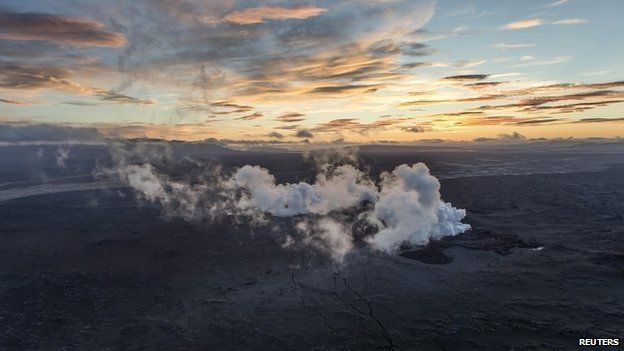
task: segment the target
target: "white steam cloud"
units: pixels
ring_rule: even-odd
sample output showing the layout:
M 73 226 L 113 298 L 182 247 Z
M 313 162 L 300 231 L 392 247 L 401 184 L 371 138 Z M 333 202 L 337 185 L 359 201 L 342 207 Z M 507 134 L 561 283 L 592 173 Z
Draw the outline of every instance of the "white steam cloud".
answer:
M 100 174 L 109 176 L 113 175 L 132 188 L 140 199 L 160 205 L 166 217 L 179 217 L 189 221 L 214 220 L 221 216 L 228 215 L 230 206 L 221 193 L 223 175 L 219 166 L 207 166 L 201 176 L 193 180 L 175 180 L 157 169 L 156 164 L 165 168 L 173 162 L 173 152 L 167 145 L 158 143 L 152 144 L 141 143 L 128 150 L 119 145 L 114 145 L 111 151 L 114 163 L 114 169 L 100 169 Z
M 246 165 L 236 171 L 227 183 L 229 188 L 246 190 L 235 205 L 242 210 L 260 210 L 278 217 L 289 217 L 297 215 L 310 213 L 323 215 L 333 211 L 355 207 L 365 201 L 374 202 L 377 192 L 372 182 L 365 180 L 361 172 L 349 165 L 340 166 L 332 171 L 318 174 L 315 184 L 301 182 L 294 184 L 276 184 L 274 176 L 270 174 L 268 170 L 257 166 Z
M 466 215 L 465 210 L 452 207 L 450 203 L 444 203 L 440 198 L 440 182 L 430 174 L 429 170 L 422 162 L 411 166 L 404 164 L 397 167 L 390 173 L 382 173 L 381 190 L 374 208 L 372 220 L 382 229 L 369 240 L 372 245 L 381 250 L 388 252 L 396 251 L 400 245 L 405 242 L 416 245 L 426 244 L 431 238 L 456 235 L 469 229 L 470 225 L 460 222 Z
M 461 222 L 467 212 L 441 200 L 439 181 L 431 175 L 426 165 L 419 163 L 411 166 L 404 164 L 397 167 L 391 172 L 383 172 L 377 185 L 366 173 L 355 167 L 357 156 L 354 150 L 331 151 L 327 154 L 308 155 L 308 160 L 315 162 L 319 171 L 313 184 L 305 182 L 278 184 L 274 176 L 267 169 L 257 166 L 246 165 L 227 175 L 218 167 L 213 166 L 204 170 L 199 177 L 192 179 L 176 180 L 158 171 L 156 167 L 148 162 L 137 162 L 135 151 L 117 150 L 114 154 L 115 168 L 106 172 L 115 174 L 136 192 L 141 199 L 160 205 L 167 216 L 183 218 L 187 220 L 213 220 L 229 216 L 255 223 L 269 215 L 276 217 L 294 217 L 294 232 L 285 236 L 286 246 L 307 246 L 317 248 L 339 262 L 354 248 L 353 223 L 349 223 L 341 213 L 358 211 L 360 217 L 366 218 L 367 225 L 375 227 L 375 234 L 365 237 L 365 242 L 375 249 L 390 253 L 396 252 L 402 244 L 423 245 L 432 239 L 459 234 L 468 230 L 470 226 Z M 153 162 L 154 156 L 163 153 L 146 153 Z M 331 162 L 347 163 L 351 164 L 336 165 Z
M 305 220 L 296 224 L 296 230 L 303 235 L 301 242 L 302 245 L 315 247 L 321 251 L 327 253 L 335 262 L 342 262 L 344 258 L 354 247 L 353 239 L 350 228 L 346 225 L 330 217 L 326 217 L 316 220 Z

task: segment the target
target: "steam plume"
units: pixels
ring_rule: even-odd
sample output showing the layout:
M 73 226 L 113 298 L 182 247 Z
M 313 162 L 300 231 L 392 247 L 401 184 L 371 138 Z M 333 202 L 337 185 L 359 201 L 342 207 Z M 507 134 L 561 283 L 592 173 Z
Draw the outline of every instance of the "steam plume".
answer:
M 465 210 L 452 207 L 450 203 L 443 203 L 440 198 L 440 183 L 435 177 L 431 176 L 428 168 L 422 162 L 411 166 L 404 164 L 397 167 L 390 173 L 382 173 L 381 191 L 375 205 L 373 221 L 382 229 L 369 240 L 372 245 L 381 250 L 388 252 L 396 251 L 400 244 L 407 242 L 416 245 L 426 244 L 431 238 L 439 238 L 443 236 L 456 235 L 469 229 L 470 225 L 460 222 L 466 215 Z
M 256 166 L 246 165 L 228 174 L 217 166 L 208 166 L 194 179 L 174 180 L 162 173 L 148 161 L 165 163 L 170 162 L 170 154 L 139 151 L 116 150 L 114 158 L 116 162 L 115 168 L 111 171 L 136 192 L 141 199 L 160 205 L 167 216 L 183 218 L 187 220 L 214 220 L 228 216 L 254 223 L 267 216 L 282 217 L 292 217 L 299 244 L 316 248 L 340 262 L 353 248 L 352 224 L 339 219 L 342 211 L 359 212 L 358 217 L 365 217 L 369 226 L 376 228 L 376 232 L 364 239 L 374 249 L 389 253 L 396 252 L 402 244 L 423 245 L 433 239 L 461 233 L 469 229 L 470 225 L 460 222 L 466 215 L 465 210 L 455 208 L 441 200 L 439 182 L 424 164 L 400 165 L 391 172 L 382 173 L 378 185 L 365 173 L 351 164 L 357 164 L 357 155 L 354 150 L 332 151 L 328 154 L 319 153 L 305 156 L 317 164 L 318 172 L 314 184 L 304 182 L 279 184 L 267 169 Z M 147 160 L 135 159 L 138 154 L 149 155 Z M 292 246 L 293 236 L 286 234 L 288 246 Z
M 257 209 L 279 217 L 290 217 L 296 215 L 311 213 L 316 214 L 325 214 L 337 210 L 355 207 L 365 201 L 374 201 L 377 193 L 373 183 L 366 180 L 361 172 L 349 165 L 341 166 L 330 172 L 317 174 L 317 181 L 313 184 L 302 182 L 295 184 L 276 184 L 274 176 L 270 174 L 268 170 L 255 166 L 246 165 L 235 172 L 228 182 L 228 187 L 236 189 L 245 189 L 246 193 L 238 200 L 236 206 L 243 210 L 252 210 Z

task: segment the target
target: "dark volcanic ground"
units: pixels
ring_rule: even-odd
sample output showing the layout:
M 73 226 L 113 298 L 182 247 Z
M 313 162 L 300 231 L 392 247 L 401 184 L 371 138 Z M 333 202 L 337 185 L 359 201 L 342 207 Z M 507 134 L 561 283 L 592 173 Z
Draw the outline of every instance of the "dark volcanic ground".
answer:
M 621 160 L 621 156 L 568 155 L 584 165 L 605 161 L 593 171 L 573 172 L 563 156 L 558 173 L 527 175 L 512 175 L 513 165 L 522 165 L 521 155 L 497 155 L 501 164 L 514 158 L 510 166 L 497 166 L 492 155 L 477 155 L 496 167 L 512 171 L 486 176 L 465 173 L 477 162 L 462 160 L 456 154 L 436 155 L 405 152 L 393 158 L 374 153 L 364 155 L 375 170 L 390 169 L 400 162 L 426 161 L 442 179 L 443 199 L 469 211 L 467 221 L 475 229 L 465 234 L 391 256 L 361 248 L 348 257 L 344 265 L 336 265 L 319 254 L 282 249 L 277 234 L 268 227 L 252 228 L 227 222 L 215 225 L 196 224 L 164 219 L 156 207 L 139 203 L 131 192 L 110 182 L 89 188 L 89 157 L 75 158 L 64 172 L 51 167 L 38 173 L 31 169 L 6 168 L 8 156 L 4 155 L 0 191 L 0 350 L 145 350 L 279 349 L 354 350 L 400 349 L 407 350 L 510 350 L 577 349 L 578 338 L 623 337 L 624 321 L 624 166 L 603 166 Z M 260 163 L 271 168 L 281 181 L 310 176 L 297 155 L 235 154 L 222 157 L 233 164 Z M 64 184 L 71 181 L 82 188 L 65 187 L 58 192 L 34 191 L 29 187 Z M 28 196 L 15 195 L 18 187 Z

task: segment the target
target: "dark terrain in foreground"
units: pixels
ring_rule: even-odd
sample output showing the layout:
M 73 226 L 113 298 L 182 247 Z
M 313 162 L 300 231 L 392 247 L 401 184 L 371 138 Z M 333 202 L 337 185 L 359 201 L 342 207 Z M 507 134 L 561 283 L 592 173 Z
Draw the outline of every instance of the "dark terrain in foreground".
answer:
M 622 338 L 624 319 L 624 166 L 610 165 L 581 172 L 568 169 L 565 173 L 476 175 L 458 174 L 463 163 L 474 166 L 476 161 L 459 157 L 405 152 L 394 158 L 376 154 L 366 156 L 376 172 L 402 162 L 426 161 L 441 180 L 443 199 L 469 212 L 466 221 L 474 227 L 471 231 L 393 256 L 358 248 L 341 266 L 312 251 L 283 250 L 278 234 L 268 227 L 252 227 L 226 222 L 209 225 L 164 219 L 157 207 L 139 203 L 130 189 L 113 187 L 11 197 L 0 203 L 0 350 L 116 350 L 311 349 L 373 350 L 382 349 L 425 350 L 510 350 L 577 349 L 578 338 Z M 296 155 L 236 155 L 229 158 L 234 163 L 260 162 L 274 171 L 281 181 L 295 181 L 307 172 Z M 1 191 L 41 181 L 21 180 L 21 174 L 4 172 Z M 88 184 L 88 167 L 71 166 L 87 175 L 71 175 Z M 58 174 L 45 180 L 46 184 L 65 182 Z M 596 161 L 594 155 L 578 157 L 580 163 Z M 523 157 L 515 155 L 498 155 L 501 161 Z

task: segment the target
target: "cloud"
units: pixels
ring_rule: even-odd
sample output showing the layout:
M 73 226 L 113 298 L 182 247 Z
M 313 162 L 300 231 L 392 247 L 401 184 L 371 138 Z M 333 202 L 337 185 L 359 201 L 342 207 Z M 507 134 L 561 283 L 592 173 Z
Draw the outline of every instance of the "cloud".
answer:
M 157 103 L 152 99 L 142 99 L 129 96 L 109 91 L 102 91 L 95 94 L 99 96 L 102 101 L 115 102 L 113 103 L 126 104 L 149 105 Z
M 452 66 L 462 68 L 469 68 L 479 66 L 484 64 L 488 62 L 485 60 L 465 60 L 463 61 L 459 61 L 453 64 L 452 65 Z
M 452 99 L 428 100 L 417 100 L 404 102 L 398 105 L 399 107 L 420 106 L 433 105 L 455 103 L 474 102 L 495 100 L 502 99 L 510 96 L 506 94 L 496 94 L 488 94 L 471 97 Z
M 281 139 L 285 138 L 284 137 L 284 135 L 278 132 L 274 131 L 268 134 L 268 136 L 272 138 Z
M 275 127 L 275 129 L 286 130 L 293 130 L 301 128 L 301 124 L 287 124 L 283 125 Z
M 436 118 L 455 117 L 460 117 L 480 115 L 484 114 L 484 112 L 480 111 L 474 111 L 470 111 L 450 112 L 446 113 L 434 114 L 425 116 L 425 117 L 432 118 Z
M 371 54 L 383 56 L 390 54 L 401 54 L 407 56 L 411 56 L 416 57 L 432 55 L 436 51 L 427 45 L 419 42 L 398 42 L 394 40 L 385 39 L 371 45 L 368 49 Z
M 401 244 L 423 245 L 433 238 L 456 235 L 469 229 L 471 225 L 460 223 L 466 214 L 465 210 L 455 208 L 440 199 L 440 183 L 435 177 L 431 176 L 428 168 L 422 162 L 411 166 L 404 164 L 397 167 L 390 173 L 382 173 L 381 178 L 381 189 L 378 200 L 375 204 L 374 213 L 371 220 L 378 223 L 380 231 L 369 239 L 369 243 L 378 249 L 387 252 L 396 252 Z
M 211 167 L 205 167 L 202 181 L 194 183 L 172 180 L 169 176 L 159 173 L 157 168 L 140 155 L 131 155 L 126 150 L 113 150 L 112 155 L 115 160 L 116 164 L 114 169 L 104 169 L 102 173 L 116 175 L 120 180 L 134 190 L 138 198 L 153 203 L 159 204 L 164 214 L 168 217 L 178 217 L 188 221 L 207 220 L 212 221 L 223 216 L 231 205 L 226 198 L 218 193 L 223 190 L 221 169 L 217 166 Z M 133 157 L 138 156 L 145 163 L 133 164 L 128 161 Z
M 515 49 L 526 48 L 535 47 L 536 45 L 537 44 L 525 43 L 519 43 L 513 44 L 503 43 L 499 43 L 491 46 L 492 48 L 496 48 L 504 50 L 511 49 Z
M 519 133 L 515 132 L 511 134 L 499 134 L 499 136 L 498 136 L 500 140 L 515 141 L 525 141 L 527 138 L 523 135 Z
M 317 171 L 322 171 L 326 165 L 334 166 L 347 165 L 357 166 L 359 162 L 358 147 L 331 147 L 317 150 L 305 150 L 302 155 L 304 160 L 313 165 Z M 339 144 L 342 142 L 336 142 Z
M 353 118 L 340 118 L 338 119 L 334 119 L 330 121 L 322 123 L 317 124 L 317 126 L 313 130 L 323 132 L 334 131 L 340 131 L 344 129 L 351 129 L 355 127 L 360 125 L 357 119 Z
M 182 218 L 191 221 L 220 219 L 225 216 L 245 219 L 250 225 L 263 222 L 267 215 L 284 218 L 291 218 L 298 236 L 291 232 L 284 236 L 286 246 L 299 245 L 317 247 L 339 262 L 354 248 L 351 224 L 343 219 L 345 212 L 354 214 L 370 232 L 365 239 L 373 248 L 390 253 L 395 252 L 402 244 L 423 245 L 430 240 L 467 231 L 470 226 L 461 222 L 467 212 L 442 201 L 439 182 L 424 164 L 400 165 L 391 172 L 382 172 L 379 184 L 372 182 L 367 174 L 348 163 L 356 163 L 354 149 L 335 149 L 328 152 L 316 151 L 309 155 L 319 170 L 313 183 L 277 183 L 275 177 L 266 169 L 258 166 L 246 165 L 226 175 L 218 166 L 212 165 L 204 169 L 200 178 L 178 181 L 158 172 L 158 165 L 166 163 L 173 159 L 168 144 L 152 143 L 145 146 L 139 144 L 129 150 L 123 144 L 112 149 L 113 169 L 102 169 L 100 173 L 115 175 L 136 192 L 138 198 L 159 205 L 166 216 Z
M 217 101 L 210 103 L 210 107 L 214 107 L 219 109 L 219 111 L 213 111 L 213 113 L 218 114 L 226 114 L 241 113 L 253 111 L 254 108 L 252 106 L 235 104 L 227 100 L 220 100 L 222 101 Z
M 26 103 L 22 101 L 17 100 L 9 99 L 0 98 L 0 103 L 12 104 L 17 105 L 26 105 Z
M 517 121 L 513 124 L 521 126 L 536 125 L 549 124 L 558 122 L 562 121 L 562 119 L 556 118 L 530 118 L 532 119 L 527 118 L 527 119 Z
M 156 103 L 156 101 L 151 99 L 142 99 L 129 96 L 103 89 L 79 84 L 71 79 L 72 72 L 68 69 L 64 68 L 49 66 L 37 67 L 39 66 L 25 66 L 3 62 L 0 61 L 0 88 L 19 90 L 26 90 L 49 89 L 82 95 L 86 95 L 98 97 L 101 101 L 125 104 L 136 104 L 143 105 Z
M 471 117 L 455 122 L 455 125 L 470 126 L 484 126 L 507 125 L 527 126 L 534 125 L 539 125 L 555 123 L 562 121 L 563 120 L 558 118 L 544 117 L 540 118 L 530 117 L 497 116 L 496 116 L 479 116 L 475 117 Z
M 50 142 L 73 141 L 97 141 L 102 139 L 102 135 L 94 128 L 73 127 L 67 126 L 47 124 L 9 123 L 0 123 L 0 142 L 16 143 L 27 142 Z
M 518 120 L 512 116 L 485 116 L 483 117 L 471 118 L 456 122 L 457 125 L 474 126 L 481 126 L 498 125 L 513 124 Z
M 492 93 L 466 97 L 439 99 L 423 99 L 403 102 L 397 106 L 402 107 L 425 106 L 433 105 L 481 102 L 497 100 L 516 100 L 516 102 L 499 105 L 482 105 L 471 109 L 464 112 L 479 112 L 495 110 L 513 110 L 524 113 L 536 113 L 543 112 L 556 114 L 563 113 L 583 112 L 595 108 L 620 103 L 624 100 L 624 91 L 616 89 L 624 86 L 624 81 L 609 81 L 605 82 L 585 83 L 565 83 L 537 85 L 526 88 L 507 90 L 498 90 Z M 479 91 L 500 85 L 506 82 L 477 82 L 464 84 L 460 86 Z M 430 115 L 427 117 L 450 117 L 443 114 Z M 585 90 L 576 94 L 574 90 Z M 542 93 L 552 93 L 546 96 Z M 563 101 L 567 103 L 554 104 Z M 525 125 L 531 123 L 527 121 Z
M 466 75 L 457 75 L 444 77 L 443 79 L 447 80 L 456 81 L 477 81 L 486 79 L 490 75 L 482 74 L 470 74 Z
M 289 125 L 283 125 L 275 127 L 275 129 L 286 130 L 295 130 L 300 128 L 302 126 L 299 124 L 291 124 Z
M 431 129 L 430 128 L 429 126 L 421 125 L 414 125 L 416 126 L 404 127 L 400 129 L 403 130 L 403 131 L 411 133 L 422 133 L 427 131 Z
M 300 113 L 287 113 L 276 117 L 276 120 L 284 123 L 288 123 L 299 122 L 305 120 L 305 115 Z
M 600 106 L 612 103 L 619 103 L 624 97 L 624 91 L 606 90 L 596 90 L 587 92 L 559 95 L 541 96 L 530 98 L 525 98 L 515 103 L 503 105 L 488 105 L 480 106 L 476 109 L 484 111 L 489 110 L 516 109 L 523 112 L 538 111 L 541 109 L 554 109 L 551 107 L 544 107 L 545 104 L 563 101 L 582 101 L 600 99 L 596 101 L 590 101 L 592 104 L 580 105 L 588 108 Z M 565 110 L 577 107 L 578 102 L 570 105 L 563 105 L 558 108 Z
M 478 143 L 508 143 L 516 144 L 523 143 L 527 142 L 527 138 L 523 135 L 519 133 L 515 132 L 511 134 L 499 134 L 497 138 L 493 138 L 481 137 L 473 139 L 473 142 Z
M 575 57 L 571 56 L 559 56 L 561 57 L 556 57 L 551 59 L 545 60 L 539 60 L 531 61 L 526 63 L 514 65 L 513 67 L 521 67 L 540 66 L 553 65 L 563 63 L 571 60 Z
M 434 1 L 402 0 L 363 2 L 359 0 L 335 4 L 327 1 L 293 2 L 170 0 L 121 2 L 112 7 L 95 2 L 76 8 L 67 7 L 65 0 L 60 0 L 56 17 L 91 22 L 102 32 L 121 35 L 128 42 L 123 48 L 87 47 L 49 40 L 0 39 L 0 54 L 3 59 L 0 76 L 4 102 L 22 100 L 31 105 L 69 103 L 82 108 L 66 106 L 73 115 L 83 110 L 89 119 L 101 120 L 111 104 L 136 104 L 132 108 L 125 106 L 121 111 L 136 120 L 153 119 L 148 125 L 134 124 L 127 129 L 140 134 L 142 126 L 149 136 L 202 138 L 226 134 L 230 139 L 265 138 L 273 130 L 283 133 L 287 140 L 296 140 L 296 133 L 304 128 L 317 136 L 335 138 L 391 129 L 391 139 L 423 128 L 413 120 L 383 122 L 374 120 L 374 116 L 389 113 L 396 117 L 407 110 L 382 112 L 402 102 L 415 111 L 426 105 L 483 102 L 475 105 L 519 103 L 545 90 L 529 92 L 533 84 L 530 67 L 522 70 L 527 78 L 504 78 L 477 74 L 486 62 L 496 64 L 496 72 L 501 72 L 497 59 L 489 56 L 486 48 L 482 57 L 453 57 L 447 62 L 421 62 L 420 57 L 435 52 L 437 47 L 421 36 L 431 32 L 422 28 L 436 9 Z M 549 114 L 577 112 L 615 103 L 621 99 L 611 96 L 604 99 L 597 98 L 523 106 L 505 107 L 519 112 L 523 109 L 545 121 Z M 554 25 L 578 20 L 584 16 L 545 13 L 502 20 L 496 26 L 517 20 L 538 17 L 543 29 L 555 29 Z M 496 38 L 481 46 L 509 50 L 535 47 L 530 40 Z M 519 61 L 520 52 L 505 64 L 547 65 L 562 62 L 561 57 L 545 56 L 529 61 Z M 21 116 L 49 117 L 50 112 L 37 107 L 5 106 Z M 469 35 L 480 32 L 465 25 L 452 30 L 452 35 Z M 446 132 L 445 127 L 454 128 L 449 114 L 448 121 L 431 125 L 436 132 Z M 418 96 L 407 98 L 408 90 L 427 90 L 427 95 Z M 271 126 L 262 132 L 246 130 L 251 125 Z M 199 125 L 194 133 L 192 124 L 210 120 L 211 126 Z M 158 91 L 158 95 L 136 94 L 149 90 Z M 340 118 L 353 120 L 341 126 Z M 517 120 L 508 123 L 539 123 Z M 15 8 L 27 9 L 15 1 Z M 353 140 L 370 139 L 355 135 Z M 517 114 L 503 110 L 500 115 Z M 170 125 L 158 128 L 159 122 Z M 67 97 L 68 92 L 80 97 Z
M 80 93 L 91 93 L 90 89 L 68 79 L 72 73 L 68 69 L 49 66 L 51 67 L 22 66 L 17 64 L 13 64 L 0 61 L 0 87 L 12 89 L 25 89 L 52 88 L 58 90 L 68 91 Z
M 310 93 L 315 94 L 321 94 L 342 95 L 350 95 L 366 93 L 373 93 L 383 87 L 383 85 L 336 85 L 334 86 L 325 86 L 317 87 L 309 91 Z
M 247 194 L 237 201 L 236 207 L 246 212 L 260 210 L 278 217 L 290 217 L 295 215 L 312 213 L 317 214 L 326 214 L 336 210 L 354 207 L 365 201 L 374 201 L 376 194 L 373 184 L 368 181 L 360 171 L 348 165 L 340 166 L 329 172 L 317 175 L 316 183 L 310 184 L 302 182 L 294 184 L 276 184 L 275 178 L 266 169 L 256 166 L 247 165 L 237 170 L 228 182 L 228 187 L 241 188 L 246 190 Z
M 503 26 L 502 28 L 508 30 L 514 30 L 530 28 L 539 26 L 543 24 L 543 21 L 540 19 L 529 19 L 525 20 L 509 23 Z
M 573 18 L 571 19 L 564 19 L 551 22 L 550 24 L 555 25 L 573 25 L 584 24 L 588 22 L 588 21 L 584 19 Z
M 559 0 L 555 1 L 546 5 L 544 5 L 544 7 L 551 8 L 559 6 L 565 4 L 569 2 L 569 0 Z
M 93 46 L 114 47 L 118 47 L 126 44 L 126 39 L 122 34 L 108 31 L 106 31 L 103 24 L 93 21 L 85 19 L 41 13 L 24 13 L 0 11 L 0 38 L 8 39 L 23 40 L 46 41 L 74 46 L 85 47 Z
M 561 105 L 548 105 L 528 106 L 520 111 L 527 112 L 548 112 L 560 114 L 567 113 L 582 112 L 593 109 L 598 107 L 610 105 L 624 102 L 624 100 L 620 99 L 619 100 L 606 100 L 587 102 L 574 103 Z
M 232 12 L 224 17 L 225 21 L 243 25 L 263 23 L 267 20 L 304 19 L 317 16 L 327 11 L 327 9 L 314 6 L 301 6 L 288 8 L 277 6 L 262 6 L 264 7 L 249 8 L 239 11 Z
M 480 90 L 495 87 L 504 83 L 505 82 L 501 82 L 495 81 L 493 82 L 481 82 L 465 84 L 462 86 L 472 89 L 476 90 Z
M 567 90 L 584 90 L 607 89 L 618 88 L 624 86 L 624 81 L 606 81 L 608 82 L 584 83 L 563 83 L 540 85 L 532 86 L 527 88 L 504 91 L 505 94 L 510 95 L 527 95 L 545 92 Z
M 353 118 L 340 118 L 331 120 L 330 121 L 317 124 L 312 130 L 316 132 L 354 132 L 362 134 L 365 134 L 371 131 L 376 131 L 390 127 L 404 122 L 409 120 L 409 118 L 385 118 L 369 123 L 362 123 L 359 119 Z
M 156 101 L 146 96 L 130 99 L 122 97 L 131 95 L 127 88 L 135 84 L 143 89 L 157 89 L 159 96 L 165 97 L 158 108 L 173 110 L 177 118 L 207 118 L 218 115 L 252 114 L 256 106 L 272 101 L 309 103 L 318 97 L 354 99 L 386 87 L 395 86 L 410 76 L 402 67 L 405 58 L 430 54 L 433 49 L 409 36 L 429 21 L 435 11 L 434 0 L 403 0 L 363 3 L 359 0 L 338 5 L 326 1 L 308 3 L 280 1 L 267 3 L 259 2 L 171 0 L 119 2 L 112 6 L 97 2 L 77 8 L 70 8 L 65 0 L 59 0 L 58 11 L 81 14 L 84 18 L 46 14 L 64 26 L 83 21 L 102 32 L 123 37 L 128 44 L 115 51 L 81 47 L 90 41 L 77 35 L 62 36 L 76 45 L 53 41 L 7 39 L 0 43 L 0 53 L 3 57 L 24 58 L 11 64 L 45 70 L 57 69 L 68 71 L 65 76 L 43 74 L 33 89 L 52 90 L 95 96 L 97 89 L 111 93 L 101 96 L 104 102 L 147 104 Z M 212 106 L 210 100 L 241 105 L 241 110 L 231 106 Z M 102 36 L 96 37 L 96 45 L 108 45 Z M 27 85 L 14 85 L 12 89 L 27 89 Z M 110 22 L 112 27 L 103 27 Z
M 617 118 L 581 118 L 581 119 L 574 122 L 575 123 L 609 123 L 620 122 L 624 122 L 624 117 L 619 117 Z
M 324 215 L 336 210 L 359 207 L 363 202 L 374 202 L 374 209 L 366 215 L 369 221 L 380 230 L 366 240 L 377 249 L 387 252 L 395 252 L 401 244 L 423 245 L 433 238 L 458 234 L 468 230 L 470 226 L 460 222 L 465 216 L 466 212 L 441 201 L 439 192 L 440 184 L 436 178 L 430 175 L 428 168 L 423 163 L 410 166 L 404 164 L 387 173 L 381 175 L 380 190 L 359 171 L 348 165 L 339 166 L 332 171 L 318 174 L 316 183 L 276 184 L 274 177 L 266 170 L 255 166 L 243 166 L 228 180 L 228 186 L 248 190 L 248 195 L 242 197 L 235 205 L 240 209 L 249 211 L 258 210 L 280 217 L 287 217 L 311 213 Z M 334 220 L 331 226 L 320 232 L 325 232 L 332 227 L 331 234 L 320 235 L 340 248 L 341 257 L 352 248 L 349 244 L 351 237 L 345 227 L 337 225 Z M 310 221 L 299 222 L 302 231 L 310 233 Z
M 535 19 L 531 19 L 514 22 L 502 26 L 502 29 L 508 30 L 512 30 L 525 29 L 539 26 L 544 25 L 577 25 L 587 23 L 588 21 L 584 19 L 580 19 L 576 18 L 557 20 L 549 22 L 546 22 L 541 19 L 537 18 Z
M 313 138 L 314 136 L 314 134 L 310 131 L 306 129 L 304 129 L 296 132 L 295 136 L 299 138 Z
M 236 118 L 238 120 L 255 120 L 263 117 L 264 115 L 260 112 L 255 112 L 255 113 L 248 115 Z
M 316 247 L 330 255 L 335 262 L 342 263 L 346 255 L 354 248 L 353 239 L 350 228 L 346 225 L 332 218 L 322 218 L 319 220 L 311 220 L 309 219 L 298 222 L 296 226 L 297 231 L 304 236 L 303 243 Z
M 447 31 L 433 31 L 423 28 L 419 28 L 410 34 L 415 37 L 422 41 L 429 41 L 440 40 L 458 36 L 462 36 L 474 34 L 478 34 L 480 32 L 478 30 L 474 30 L 464 25 L 462 25 Z

